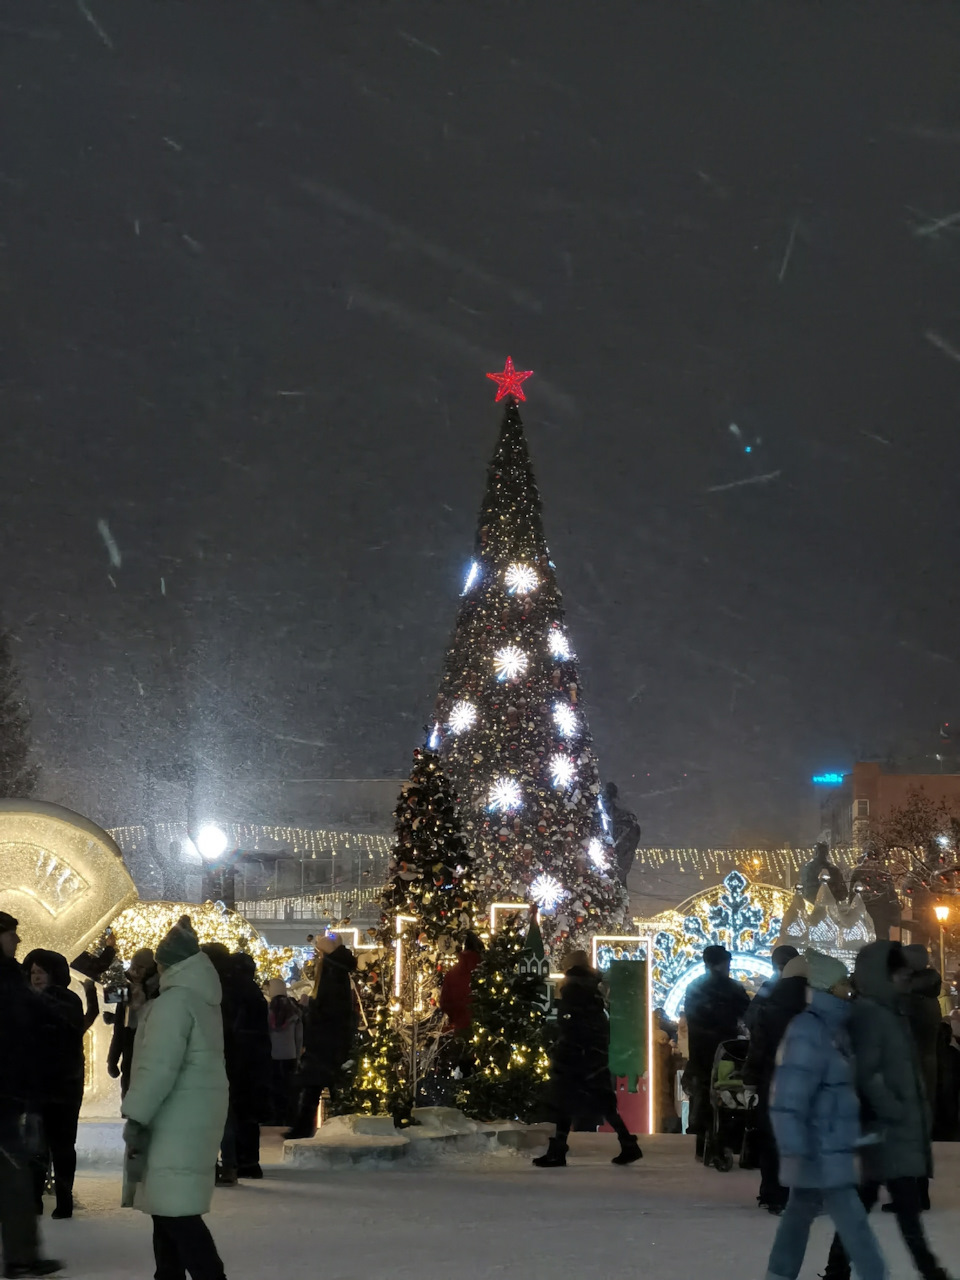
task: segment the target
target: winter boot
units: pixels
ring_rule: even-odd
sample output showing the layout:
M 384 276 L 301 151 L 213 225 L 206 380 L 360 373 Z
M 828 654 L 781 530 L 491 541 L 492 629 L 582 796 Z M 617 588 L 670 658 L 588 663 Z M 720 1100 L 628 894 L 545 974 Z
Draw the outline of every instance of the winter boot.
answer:
M 554 1137 L 549 1140 L 548 1151 L 542 1156 L 531 1161 L 533 1165 L 541 1168 L 566 1167 L 566 1155 L 568 1148 L 566 1140 L 561 1138 Z
M 264 1175 L 260 1163 L 254 1164 L 242 1165 L 237 1168 L 237 1176 L 241 1179 L 253 1179 L 255 1180 L 262 1179 Z
M 238 1176 L 236 1168 L 219 1164 L 216 1166 L 215 1181 L 216 1186 L 238 1186 Z
M 56 1206 L 52 1212 L 51 1217 L 54 1219 L 67 1219 L 72 1218 L 74 1206 L 72 1192 L 60 1190 L 57 1194 L 56 1201 Z
M 629 1165 L 643 1158 L 643 1154 L 635 1135 L 631 1135 L 620 1140 L 621 1148 L 620 1153 L 612 1159 L 611 1163 L 620 1166 Z

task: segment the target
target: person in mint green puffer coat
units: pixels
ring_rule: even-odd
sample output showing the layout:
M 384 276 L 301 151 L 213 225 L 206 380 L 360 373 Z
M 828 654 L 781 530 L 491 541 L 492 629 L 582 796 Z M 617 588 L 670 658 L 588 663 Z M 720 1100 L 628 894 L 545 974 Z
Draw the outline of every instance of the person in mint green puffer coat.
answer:
M 137 1030 L 131 1084 L 122 1104 L 127 1150 L 124 1173 L 124 1202 L 153 1216 L 157 1277 L 182 1276 L 185 1269 L 194 1280 L 224 1280 L 223 1266 L 202 1216 L 210 1208 L 214 1186 L 216 1160 L 228 1106 L 228 1087 L 224 1063 L 220 980 L 209 958 L 201 952 L 188 918 L 184 916 L 157 947 L 156 958 L 160 972 L 160 996 L 147 1005 Z

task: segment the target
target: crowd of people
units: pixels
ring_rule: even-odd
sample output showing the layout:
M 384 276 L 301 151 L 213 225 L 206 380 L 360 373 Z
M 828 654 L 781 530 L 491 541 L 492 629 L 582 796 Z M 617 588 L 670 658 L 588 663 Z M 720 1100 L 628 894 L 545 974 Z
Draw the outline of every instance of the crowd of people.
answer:
M 749 1036 L 741 1077 L 756 1090 L 757 1104 L 746 1136 L 755 1135 L 761 1177 L 758 1203 L 781 1218 L 768 1265 L 768 1280 L 795 1280 L 802 1266 L 812 1221 L 825 1210 L 836 1229 L 823 1280 L 849 1280 L 851 1263 L 862 1280 L 882 1280 L 886 1266 L 867 1216 L 885 1187 L 890 1201 L 883 1208 L 893 1215 L 922 1280 L 946 1280 L 946 1273 L 929 1246 L 921 1216 L 929 1208 L 933 1136 L 955 1141 L 960 1094 L 959 1053 L 950 1020 L 942 1017 L 940 976 L 930 965 L 926 948 L 882 939 L 864 947 L 858 954 L 852 976 L 839 959 L 810 950 L 801 958 L 794 947 L 778 947 L 772 955 L 776 973 L 750 1001 L 744 986 L 730 977 L 730 955 L 723 947 L 708 947 L 704 953 L 705 974 L 688 988 L 685 1011 L 689 1040 L 689 1059 L 684 1082 L 690 1097 L 690 1130 L 696 1134 L 699 1152 L 716 1118 L 711 1082 L 718 1051 Z
M 321 1093 L 334 1088 L 356 1032 L 356 1016 L 351 975 L 357 961 L 336 935 L 319 937 L 308 989 L 295 1000 L 280 979 L 261 987 L 252 958 L 215 943 L 200 945 L 188 917 L 182 917 L 154 950 L 138 950 L 127 968 L 122 996 L 106 1016 L 113 1022 L 106 1070 L 120 1081 L 125 1148 L 123 1203 L 151 1215 L 157 1280 L 224 1280 L 223 1265 L 203 1217 L 209 1210 L 215 1185 L 233 1186 L 242 1178 L 260 1178 L 260 1124 L 288 1125 L 286 1137 L 313 1135 Z M 6 1045 L 17 1044 L 18 1053 L 0 1053 L 0 1231 L 5 1277 L 52 1276 L 63 1264 L 42 1256 L 38 1226 L 51 1174 L 56 1218 L 72 1217 L 78 1122 L 85 1081 L 84 1036 L 100 1012 L 95 983 L 84 980 L 85 1002 L 70 990 L 70 964 L 59 953 L 36 949 L 20 961 L 16 918 L 0 911 L 0 1027 Z
M 882 1280 L 886 1267 L 867 1215 L 883 1190 L 922 1280 L 947 1280 L 926 1236 L 921 1215 L 929 1206 L 933 1138 L 960 1139 L 960 1049 L 940 1006 L 941 981 L 924 948 L 881 939 L 861 949 L 852 975 L 832 956 L 780 946 L 773 953 L 774 974 L 753 997 L 730 974 L 730 954 L 721 946 L 705 948 L 705 974 L 688 987 L 684 1015 L 689 1041 L 684 1086 L 690 1098 L 688 1131 L 696 1134 L 699 1155 L 716 1121 L 713 1075 L 719 1052 L 732 1042 L 743 1046 L 742 1079 L 757 1094 L 748 1129 L 760 1169 L 759 1204 L 780 1217 L 767 1280 L 797 1280 L 814 1217 L 826 1210 L 836 1226 L 824 1280 L 849 1280 L 851 1263 L 863 1280 Z M 317 938 L 308 989 L 296 1000 L 279 979 L 260 987 L 252 958 L 217 943 L 200 944 L 188 918 L 182 916 L 155 949 L 137 951 L 126 970 L 123 997 L 113 1007 L 107 1071 L 120 1082 L 126 1151 L 122 1202 L 152 1216 L 157 1280 L 225 1280 L 222 1262 L 205 1222 L 215 1186 L 261 1177 L 260 1126 L 285 1125 L 287 1138 L 312 1136 L 323 1091 L 335 1090 L 356 1034 L 355 957 L 334 933 Z M 83 981 L 84 1001 L 70 990 L 70 965 L 59 953 L 34 949 L 20 962 L 16 919 L 0 911 L 0 1029 L 19 1052 L 0 1054 L 0 1232 L 6 1277 L 52 1275 L 62 1264 L 41 1256 L 38 1226 L 47 1189 L 54 1191 L 53 1217 L 72 1217 L 77 1129 L 85 1078 L 84 1035 L 100 1012 L 94 983 Z M 578 1117 L 604 1118 L 619 1137 L 618 1165 L 642 1159 L 640 1146 L 618 1114 L 609 1068 L 609 1025 L 600 978 L 584 952 L 572 952 L 557 996 L 549 1097 L 557 1129 L 537 1167 L 564 1166 L 570 1129 Z M 468 1032 L 471 1020 L 471 979 L 482 945 L 470 934 L 440 996 L 454 1041 Z

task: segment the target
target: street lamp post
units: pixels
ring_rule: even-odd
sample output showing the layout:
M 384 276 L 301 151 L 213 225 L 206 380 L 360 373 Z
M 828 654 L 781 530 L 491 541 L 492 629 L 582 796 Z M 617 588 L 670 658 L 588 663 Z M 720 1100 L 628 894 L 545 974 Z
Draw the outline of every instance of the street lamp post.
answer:
M 941 978 L 945 984 L 946 980 L 945 971 L 945 943 L 944 926 L 949 914 L 949 908 L 944 905 L 936 905 L 934 908 L 934 913 L 939 925 L 940 965 Z

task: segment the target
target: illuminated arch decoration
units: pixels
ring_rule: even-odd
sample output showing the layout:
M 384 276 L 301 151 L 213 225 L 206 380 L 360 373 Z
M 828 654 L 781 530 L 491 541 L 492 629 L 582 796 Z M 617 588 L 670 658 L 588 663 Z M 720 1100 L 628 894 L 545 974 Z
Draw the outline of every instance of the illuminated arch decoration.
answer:
M 859 893 L 855 894 L 848 904 L 838 905 L 828 883 L 823 881 L 812 908 L 809 908 L 800 888 L 795 892 L 783 918 L 778 945 L 789 944 L 801 951 L 809 947 L 841 959 L 852 971 L 857 954 L 862 947 L 876 940 L 875 926 Z
M 782 922 L 793 896 L 790 892 L 775 886 L 750 882 L 742 872 L 734 870 L 725 877 L 721 884 L 688 899 L 677 908 L 647 921 L 638 922 L 638 932 L 653 935 L 652 983 L 655 1005 L 664 1008 L 668 1017 L 675 1019 L 681 1011 L 686 989 L 693 980 L 703 974 L 702 951 L 707 945 L 723 945 L 732 953 L 731 974 L 755 987 L 773 973 L 769 955 L 779 939 Z
M 22 955 L 37 946 L 57 951 L 71 959 L 99 937 L 114 915 L 137 898 L 136 887 L 124 865 L 119 847 L 108 834 L 83 816 L 55 805 L 40 802 L 0 800 L 0 909 L 18 918 Z

